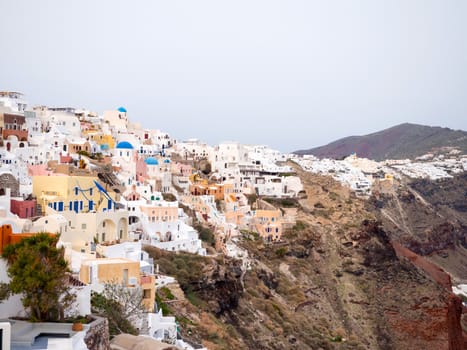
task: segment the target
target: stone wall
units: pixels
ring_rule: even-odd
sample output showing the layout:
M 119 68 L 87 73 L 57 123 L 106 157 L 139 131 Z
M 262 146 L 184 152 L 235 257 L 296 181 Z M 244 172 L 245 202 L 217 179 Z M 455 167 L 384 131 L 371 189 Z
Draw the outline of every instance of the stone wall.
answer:
M 84 340 L 89 350 L 110 350 L 108 319 L 104 318 L 93 315 L 91 316 L 95 319 L 92 323 L 88 324 L 89 327 L 86 334 Z

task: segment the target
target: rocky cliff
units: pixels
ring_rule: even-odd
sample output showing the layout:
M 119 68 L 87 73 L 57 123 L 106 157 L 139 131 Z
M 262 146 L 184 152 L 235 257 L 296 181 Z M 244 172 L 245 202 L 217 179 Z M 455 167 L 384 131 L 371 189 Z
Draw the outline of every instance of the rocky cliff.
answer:
M 383 193 L 376 192 L 369 202 L 367 207 L 382 223 L 385 230 L 391 234 L 392 239 L 396 240 L 409 249 L 416 253 L 427 257 L 441 266 L 454 276 L 457 280 L 467 282 L 467 172 L 451 178 L 437 181 L 421 180 L 412 180 L 395 184 L 393 188 Z
M 375 205 L 370 209 L 365 201 L 357 198 L 330 178 L 302 172 L 298 169 L 308 197 L 301 199 L 297 224 L 285 234 L 283 244 L 267 244 L 247 233 L 236 243 L 248 251 L 251 270 L 241 271 L 239 261 L 222 258 L 203 258 L 180 254 L 174 255 L 154 250 L 150 251 L 163 272 L 177 276 L 182 292 L 174 286 L 172 291 L 159 293 L 160 302 L 166 303 L 167 311 L 175 314 L 180 322 L 183 336 L 194 343 L 202 343 L 213 349 L 420 349 L 461 350 L 465 347 L 460 320 L 462 311 L 460 300 L 449 291 L 449 276 L 435 265 L 399 244 L 400 232 L 392 232 L 377 219 Z

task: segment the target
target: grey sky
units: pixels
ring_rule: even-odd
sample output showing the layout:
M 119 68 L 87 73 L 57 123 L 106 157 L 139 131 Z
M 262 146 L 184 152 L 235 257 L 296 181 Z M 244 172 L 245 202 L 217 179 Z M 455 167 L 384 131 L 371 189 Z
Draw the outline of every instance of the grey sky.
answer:
M 267 144 L 284 152 L 324 144 L 341 137 L 371 132 L 404 122 L 444 126 L 467 131 L 467 1 L 442 0 L 360 1 L 305 0 L 165 1 L 68 1 L 0 0 L 0 90 L 20 90 L 32 104 L 82 106 L 99 112 L 125 105 L 131 119 L 149 128 L 159 128 L 180 139 L 196 137 L 213 144 L 226 140 Z

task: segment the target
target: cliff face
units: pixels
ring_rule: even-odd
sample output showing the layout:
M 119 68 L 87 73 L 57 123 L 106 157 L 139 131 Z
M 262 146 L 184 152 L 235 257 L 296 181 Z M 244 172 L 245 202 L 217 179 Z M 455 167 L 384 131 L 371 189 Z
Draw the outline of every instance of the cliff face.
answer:
M 161 263 L 161 271 L 176 275 L 180 274 L 182 288 L 186 297 L 169 304 L 172 312 L 181 320 L 182 333 L 187 339 L 207 345 L 211 349 L 418 349 L 462 350 L 464 346 L 460 321 L 461 313 L 460 300 L 449 291 L 449 276 L 433 264 L 398 244 L 399 234 L 390 232 L 378 222 L 375 213 L 370 211 L 364 202 L 354 196 L 330 178 L 299 172 L 307 193 L 307 198 L 300 201 L 299 220 L 294 228 L 285 234 L 283 243 L 268 245 L 250 235 L 240 238 L 237 244 L 248 251 L 251 269 L 242 274 L 239 261 L 217 258 L 178 263 L 179 257 L 165 253 L 152 255 Z M 171 268 L 171 264 L 179 266 L 179 270 Z
M 385 230 L 390 233 L 392 239 L 396 240 L 409 249 L 420 255 L 427 256 L 459 280 L 466 280 L 467 274 L 467 172 L 453 178 L 434 182 L 426 180 L 416 180 L 406 184 L 395 187 L 390 191 L 383 193 L 376 193 L 368 203 L 367 207 L 382 223 Z

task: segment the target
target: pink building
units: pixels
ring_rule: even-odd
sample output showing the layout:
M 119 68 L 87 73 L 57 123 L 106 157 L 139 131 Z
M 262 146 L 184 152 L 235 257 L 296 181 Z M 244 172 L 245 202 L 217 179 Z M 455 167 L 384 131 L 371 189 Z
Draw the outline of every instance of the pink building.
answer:
M 28 175 L 31 176 L 49 176 L 54 174 L 53 171 L 49 170 L 47 170 L 48 166 L 46 164 L 43 164 L 39 165 L 29 165 L 28 168 Z
M 147 173 L 147 166 L 144 158 L 142 157 L 138 157 L 136 161 L 136 177 L 137 181 L 141 182 L 145 182 L 143 181 L 148 178 Z
M 193 167 L 190 165 L 174 162 L 172 165 L 171 171 L 173 175 L 189 176 L 193 174 Z
M 10 209 L 12 213 L 17 215 L 21 218 L 24 219 L 34 217 L 36 214 L 36 204 L 37 204 L 36 200 L 29 200 L 11 199 L 10 204 L 11 202 L 11 209 Z

